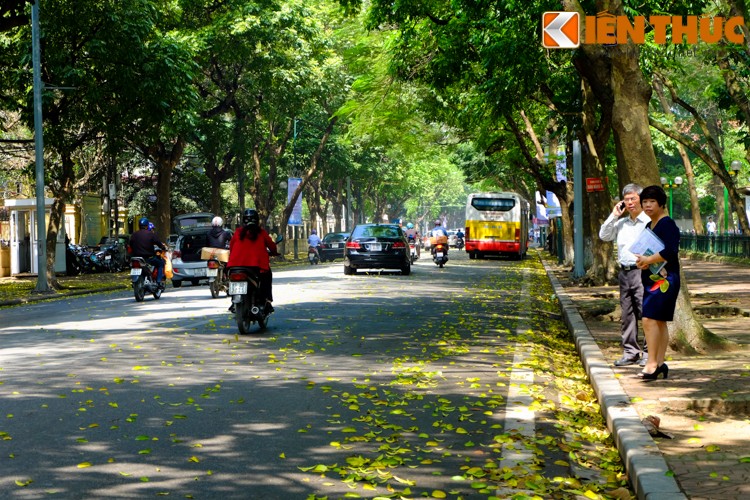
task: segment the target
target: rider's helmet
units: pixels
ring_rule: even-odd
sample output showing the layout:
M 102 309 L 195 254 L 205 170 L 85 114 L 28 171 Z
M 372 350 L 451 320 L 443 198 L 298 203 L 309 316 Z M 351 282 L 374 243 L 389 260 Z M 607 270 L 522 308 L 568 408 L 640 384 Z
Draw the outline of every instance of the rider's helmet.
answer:
M 258 212 L 254 209 L 245 209 L 242 220 L 243 224 L 248 225 L 259 225 L 259 217 Z
M 407 223 L 407 226 L 406 224 L 407 229 L 413 229 L 414 227 L 415 226 L 411 223 Z
M 441 220 L 437 219 L 436 221 L 435 219 L 435 226 L 440 226 L 441 224 Z
M 212 219 L 212 226 L 217 227 L 221 227 L 223 224 L 223 220 L 221 217 L 217 216 Z
M 317 233 L 316 229 L 312 229 L 311 232 L 311 234 L 317 234 Z
M 154 231 L 155 227 L 155 225 L 153 223 L 149 222 L 147 226 L 149 232 L 150 231 Z
M 142 217 L 139 221 L 139 227 L 143 229 L 148 227 L 149 223 L 148 219 L 146 217 Z

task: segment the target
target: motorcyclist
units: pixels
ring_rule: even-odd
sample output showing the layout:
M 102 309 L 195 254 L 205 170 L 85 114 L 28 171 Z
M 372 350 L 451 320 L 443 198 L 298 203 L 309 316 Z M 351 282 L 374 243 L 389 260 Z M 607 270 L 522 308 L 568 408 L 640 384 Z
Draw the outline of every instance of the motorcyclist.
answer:
M 464 237 L 465 235 L 463 231 L 459 228 L 457 231 L 456 235 L 457 241 L 457 245 L 459 249 L 463 248 L 465 242 L 464 241 Z
M 229 248 L 229 244 L 232 236 L 230 232 L 223 228 L 223 218 L 217 216 L 212 219 L 212 227 L 207 236 L 207 245 L 208 247 L 224 249 Z
M 260 292 L 266 297 L 266 313 L 274 312 L 272 304 L 272 276 L 269 255 L 278 255 L 276 243 L 272 240 L 267 231 L 260 226 L 258 211 L 251 209 L 245 209 L 242 220 L 243 225 L 235 232 L 230 241 L 230 254 L 227 269 L 235 266 L 244 267 L 256 267 L 260 269 Z M 229 311 L 233 310 L 233 304 Z
M 412 223 L 407 223 L 406 228 L 404 232 L 407 238 L 407 239 L 411 244 L 412 240 L 415 244 L 416 251 L 417 253 L 417 257 L 421 256 L 420 255 L 420 249 L 419 234 Z
M 155 253 L 154 246 L 167 251 L 167 246 L 159 240 L 155 232 L 149 229 L 150 223 L 146 217 L 142 217 L 139 221 L 139 230 L 132 234 L 129 241 L 130 255 L 133 257 L 141 257 L 157 269 L 157 282 L 162 289 L 165 285 L 165 275 L 164 271 L 165 263 L 164 259 Z
M 309 237 L 308 238 L 308 245 L 313 248 L 319 260 L 320 259 L 320 255 L 318 247 L 321 245 L 321 239 L 318 235 L 316 229 L 312 229 Z
M 433 228 L 430 234 L 432 238 L 439 238 L 440 236 L 444 236 L 447 242 L 448 233 L 442 226 L 441 220 L 437 219 Z M 436 244 L 431 245 L 431 252 L 435 253 Z M 444 251 L 447 256 L 448 250 L 448 246 L 446 243 Z

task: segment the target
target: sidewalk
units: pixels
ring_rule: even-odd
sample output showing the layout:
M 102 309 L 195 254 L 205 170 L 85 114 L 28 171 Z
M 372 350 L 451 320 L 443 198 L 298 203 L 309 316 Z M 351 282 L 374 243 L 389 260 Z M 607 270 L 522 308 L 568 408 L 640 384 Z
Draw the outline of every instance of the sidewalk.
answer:
M 682 263 L 693 305 L 705 327 L 718 335 L 735 343 L 734 349 L 698 355 L 686 355 L 668 349 L 667 356 L 670 369 L 669 380 L 644 382 L 637 378 L 639 366 L 616 368 L 612 363 L 621 356 L 617 286 L 581 287 L 572 282 L 570 269 L 545 261 L 545 265 L 563 307 L 566 319 L 576 338 L 576 343 L 626 465 L 639 498 L 750 499 L 750 267 L 684 259 Z M 651 438 L 639 420 L 651 415 L 660 417 L 660 430 L 674 438 Z M 663 461 L 653 455 L 654 449 L 659 451 Z

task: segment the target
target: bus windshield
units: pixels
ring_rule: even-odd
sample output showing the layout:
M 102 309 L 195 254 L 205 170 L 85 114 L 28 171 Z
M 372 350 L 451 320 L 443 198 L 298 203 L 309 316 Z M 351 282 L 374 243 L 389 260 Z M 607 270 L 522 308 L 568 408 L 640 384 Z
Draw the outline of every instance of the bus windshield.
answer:
M 471 205 L 476 209 L 482 211 L 510 211 L 516 206 L 516 200 L 511 198 L 473 198 L 471 201 Z

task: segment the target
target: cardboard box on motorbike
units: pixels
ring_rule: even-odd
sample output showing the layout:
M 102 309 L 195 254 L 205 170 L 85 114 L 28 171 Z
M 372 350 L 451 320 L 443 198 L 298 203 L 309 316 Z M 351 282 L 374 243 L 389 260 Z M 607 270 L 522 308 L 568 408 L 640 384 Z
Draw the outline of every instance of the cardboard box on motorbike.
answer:
M 201 259 L 206 260 L 215 259 L 222 262 L 228 262 L 229 258 L 229 250 L 212 247 L 203 247 L 201 250 Z
M 447 246 L 448 240 L 447 236 L 442 235 L 436 237 L 434 236 L 430 237 L 430 242 L 431 246 L 433 246 L 439 244 L 446 244 Z

